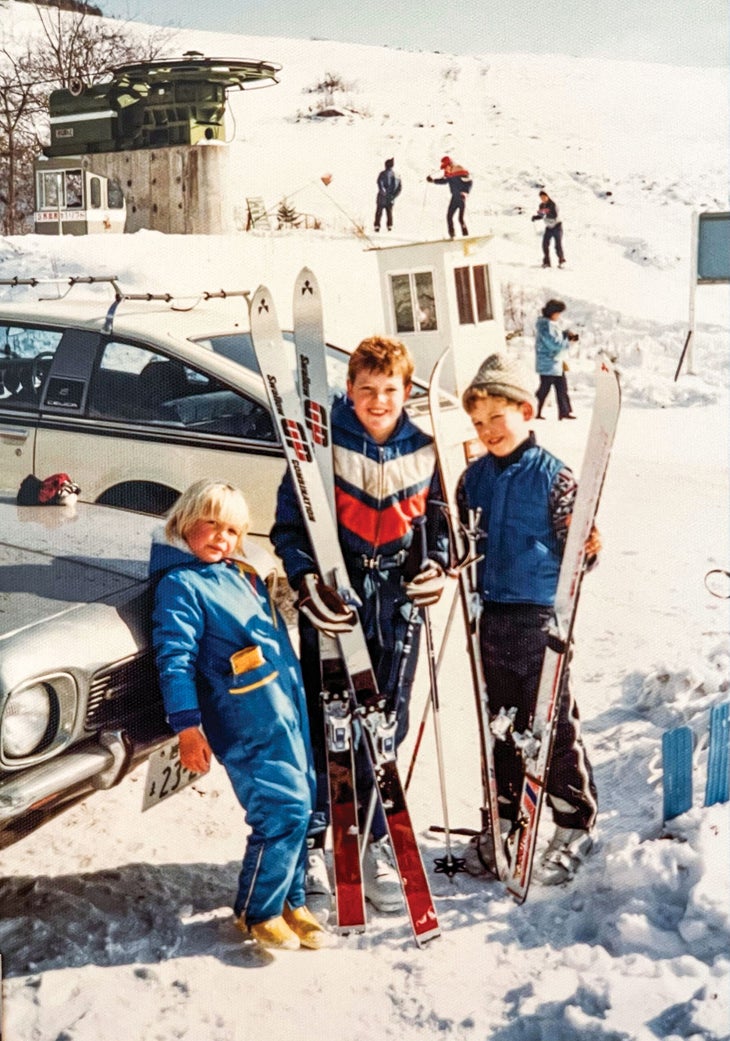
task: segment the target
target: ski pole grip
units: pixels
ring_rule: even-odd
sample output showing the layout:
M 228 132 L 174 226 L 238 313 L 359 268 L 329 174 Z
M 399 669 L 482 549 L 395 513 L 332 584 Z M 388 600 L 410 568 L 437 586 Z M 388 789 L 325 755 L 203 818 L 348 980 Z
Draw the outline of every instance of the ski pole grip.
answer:
M 420 538 L 421 542 L 421 562 L 420 569 L 423 570 L 427 568 L 429 564 L 427 536 L 426 519 L 426 515 L 421 515 L 413 519 L 412 525 L 416 530 L 417 534 Z

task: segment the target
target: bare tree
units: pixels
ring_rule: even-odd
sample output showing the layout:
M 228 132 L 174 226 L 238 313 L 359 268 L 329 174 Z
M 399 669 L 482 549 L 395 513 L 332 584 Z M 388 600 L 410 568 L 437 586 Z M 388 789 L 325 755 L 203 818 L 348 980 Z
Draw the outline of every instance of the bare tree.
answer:
M 39 148 L 33 125 L 41 112 L 42 104 L 38 94 L 33 72 L 34 54 L 29 45 L 25 52 L 13 55 L 5 49 L 0 50 L 0 184 L 4 186 L 0 193 L 0 218 L 4 235 L 14 234 L 22 227 L 28 213 L 32 211 L 32 161 Z
M 33 3 L 41 25 L 41 41 L 37 50 L 36 71 L 39 80 L 44 79 L 57 87 L 68 88 L 75 83 L 89 83 L 102 79 L 118 66 L 129 62 L 153 60 L 170 44 L 172 33 L 166 29 L 156 29 L 144 36 L 129 23 L 111 21 L 91 15 L 85 11 L 73 13 Z
M 7 47 L 0 50 L 0 213 L 0 226 L 6 235 L 24 231 L 27 218 L 33 211 L 33 161 L 42 149 L 42 141 L 48 139 L 48 99 L 53 89 L 81 86 L 104 78 L 117 66 L 131 62 L 153 60 L 170 44 L 173 34 L 167 29 L 156 29 L 146 35 L 128 23 L 112 22 L 84 11 L 66 11 L 33 3 L 40 22 L 40 35 L 29 42 L 24 51 L 11 52 Z

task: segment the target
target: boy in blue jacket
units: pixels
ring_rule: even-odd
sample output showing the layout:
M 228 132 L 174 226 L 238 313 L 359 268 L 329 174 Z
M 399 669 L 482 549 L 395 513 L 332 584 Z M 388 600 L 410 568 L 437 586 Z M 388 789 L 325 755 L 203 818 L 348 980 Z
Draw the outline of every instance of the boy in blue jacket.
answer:
M 169 726 L 179 735 L 181 764 L 193 772 L 206 773 L 212 753 L 221 762 L 244 809 L 251 832 L 243 860 L 234 907 L 237 926 L 265 947 L 292 949 L 325 947 L 331 939 L 305 905 L 306 834 L 310 819 L 314 787 L 307 715 L 301 674 L 285 626 L 272 601 L 266 584 L 241 549 L 250 518 L 243 494 L 230 484 L 203 480 L 191 485 L 175 503 L 165 526 L 164 541 L 153 541 L 149 572 L 157 580 L 153 618 L 153 644 Z
M 416 668 L 419 630 L 414 635 L 410 657 L 404 660 L 404 639 L 414 607 L 437 602 L 446 579 L 442 566 L 448 559 L 448 533 L 442 510 L 434 503 L 442 500 L 432 439 L 413 423 L 403 409 L 412 387 L 413 359 L 401 341 L 374 336 L 361 342 L 348 361 L 347 397 L 336 400 L 331 410 L 338 534 L 350 582 L 362 605 L 358 609 L 380 690 L 397 719 L 396 744 L 406 737 L 410 694 Z M 322 602 L 322 586 L 292 480 L 287 473 L 279 489 L 275 524 L 270 536 L 292 587 L 299 592 L 300 654 L 303 665 L 318 782 L 318 796 L 310 838 L 311 847 L 307 877 L 307 903 L 325 915 L 331 903 L 331 891 L 323 857 L 327 814 L 327 779 L 320 691 L 321 686 L 317 629 L 331 630 L 331 618 L 321 618 L 317 605 Z M 364 861 L 365 895 L 379 911 L 393 911 L 402 906 L 401 888 L 386 833 L 385 821 L 378 807 Z M 421 546 L 413 539 L 412 520 L 427 513 L 430 566 L 421 571 Z M 341 627 L 351 622 L 353 608 L 343 603 L 334 588 L 323 587 L 330 612 L 339 612 Z M 361 775 L 357 789 L 362 808 L 367 807 L 372 783 L 361 748 L 357 757 Z
M 572 473 L 565 464 L 537 444 L 529 425 L 535 414 L 530 374 L 511 356 L 496 353 L 486 358 L 461 400 L 487 453 L 473 462 L 463 474 L 456 492 L 462 521 L 467 525 L 470 509 L 481 511 L 479 526 L 483 533 L 479 551 L 484 554 L 478 569 L 478 589 L 482 602 L 480 637 L 490 714 L 516 709 L 513 731 L 523 733 L 532 722 L 543 658 L 549 632 L 562 556 L 578 487 Z M 582 739 L 577 705 L 572 697 L 567 667 L 559 701 L 554 743 L 546 791 L 557 829 L 541 860 L 539 876 L 544 885 L 557 885 L 571 878 L 591 848 L 597 811 L 597 795 L 591 768 Z M 522 758 L 510 735 L 495 742 L 495 769 L 499 791 L 501 840 L 516 819 L 523 776 Z M 474 873 L 493 869 L 493 837 L 482 832 L 467 849 L 467 868 Z M 595 527 L 586 545 L 587 561 L 594 564 L 601 542 Z

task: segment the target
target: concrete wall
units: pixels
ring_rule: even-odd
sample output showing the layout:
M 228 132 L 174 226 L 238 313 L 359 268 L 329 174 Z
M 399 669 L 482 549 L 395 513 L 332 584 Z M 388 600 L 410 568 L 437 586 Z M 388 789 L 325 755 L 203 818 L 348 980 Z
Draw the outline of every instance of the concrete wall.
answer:
M 93 155 L 93 166 L 96 171 L 118 180 L 124 193 L 127 207 L 126 232 L 134 232 L 144 228 L 171 234 L 221 234 L 233 231 L 233 206 L 227 198 L 229 151 L 224 146 L 207 144 L 194 146 L 176 146 L 157 149 L 98 153 Z

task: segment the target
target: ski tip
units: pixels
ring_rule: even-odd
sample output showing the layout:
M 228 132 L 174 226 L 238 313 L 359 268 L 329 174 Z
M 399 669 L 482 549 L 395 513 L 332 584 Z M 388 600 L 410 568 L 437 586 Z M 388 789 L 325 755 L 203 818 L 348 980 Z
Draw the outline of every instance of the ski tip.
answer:
M 305 266 L 300 271 L 295 281 L 295 297 L 309 297 L 319 296 L 319 286 L 318 281 L 313 271 L 309 268 Z
M 451 352 L 451 347 L 446 347 L 436 361 L 432 369 L 429 382 L 434 383 L 438 382 L 438 377 L 448 356 Z
M 252 316 L 259 317 L 276 317 L 276 313 L 273 301 L 273 297 L 267 286 L 259 285 L 252 298 L 250 308 Z

